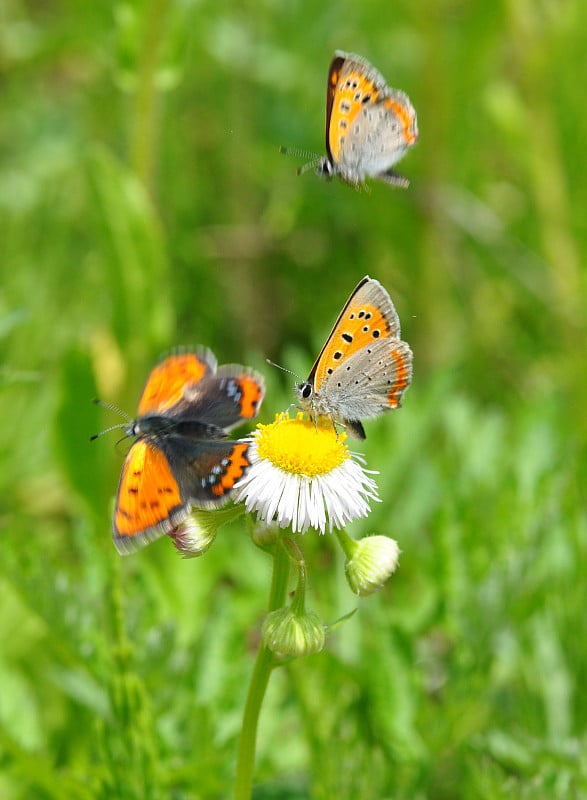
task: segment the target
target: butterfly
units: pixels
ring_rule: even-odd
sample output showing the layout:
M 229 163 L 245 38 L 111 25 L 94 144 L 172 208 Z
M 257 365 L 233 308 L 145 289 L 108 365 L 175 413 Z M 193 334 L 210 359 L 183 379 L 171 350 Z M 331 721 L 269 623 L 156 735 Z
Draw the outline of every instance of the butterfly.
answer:
M 238 365 L 217 366 L 216 358 L 209 349 L 201 346 L 192 351 L 177 351 L 167 356 L 150 373 L 139 402 L 137 418 L 125 426 L 125 434 L 136 437 L 124 461 L 116 497 L 113 520 L 113 539 L 120 554 L 127 554 L 163 535 L 171 533 L 189 514 L 192 508 L 214 509 L 226 502 L 234 486 L 249 466 L 247 440 L 226 440 L 228 430 L 241 422 L 255 417 L 263 400 L 265 389 L 263 377 L 253 369 Z
M 329 178 L 336 176 L 356 187 L 363 185 L 367 177 L 375 178 L 392 185 L 407 188 L 410 181 L 391 169 L 416 142 L 419 137 L 416 113 L 407 95 L 403 92 L 388 86 L 380 72 L 358 55 L 336 51 L 328 72 L 326 107 L 326 155 L 313 160 L 299 169 L 298 175 L 314 167 L 316 172 Z M 282 152 L 288 152 L 287 148 L 282 148 Z
M 389 294 L 379 282 L 366 276 L 358 284 L 347 301 L 311 370 L 308 379 L 296 385 L 296 391 L 301 408 L 314 417 L 328 417 L 344 426 L 352 437 L 364 440 L 365 433 L 361 420 L 378 416 L 388 410 L 400 407 L 403 394 L 412 380 L 412 352 L 408 344 L 400 339 L 400 321 Z

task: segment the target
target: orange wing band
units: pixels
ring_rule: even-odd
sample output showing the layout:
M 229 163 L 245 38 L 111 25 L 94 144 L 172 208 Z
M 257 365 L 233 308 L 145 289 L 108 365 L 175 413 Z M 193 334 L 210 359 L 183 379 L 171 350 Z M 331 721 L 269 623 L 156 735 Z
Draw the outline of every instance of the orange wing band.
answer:
M 394 112 L 394 113 L 398 118 L 402 126 L 403 133 L 407 146 L 414 144 L 417 140 L 417 135 L 415 135 L 413 126 L 414 124 L 414 115 L 400 103 L 388 97 L 385 101 L 385 106 Z
M 391 354 L 396 372 L 396 379 L 392 388 L 388 396 L 389 407 L 392 409 L 400 407 L 401 403 L 401 397 L 406 387 L 410 384 L 411 370 L 410 364 L 404 352 L 395 349 Z
M 262 388 L 254 378 L 246 376 L 240 379 L 240 387 L 242 391 L 241 404 L 241 416 L 245 419 L 251 419 L 255 417 L 264 394 Z
M 247 442 L 235 444 L 228 464 L 224 473 L 219 481 L 212 486 L 212 492 L 218 497 L 222 497 L 233 488 L 235 484 L 244 474 L 245 470 L 250 464 L 246 454 L 249 446 Z

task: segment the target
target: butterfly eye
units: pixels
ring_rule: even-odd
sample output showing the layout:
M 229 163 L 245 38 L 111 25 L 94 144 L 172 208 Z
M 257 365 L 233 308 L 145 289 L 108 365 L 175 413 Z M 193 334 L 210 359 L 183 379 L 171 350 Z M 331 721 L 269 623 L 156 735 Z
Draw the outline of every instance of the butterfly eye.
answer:
M 134 420 L 125 430 L 125 434 L 130 437 L 135 436 L 139 436 L 142 432 L 140 425 L 138 420 Z
M 312 394 L 312 387 L 310 383 L 306 383 L 301 385 L 301 395 L 303 399 L 308 399 Z

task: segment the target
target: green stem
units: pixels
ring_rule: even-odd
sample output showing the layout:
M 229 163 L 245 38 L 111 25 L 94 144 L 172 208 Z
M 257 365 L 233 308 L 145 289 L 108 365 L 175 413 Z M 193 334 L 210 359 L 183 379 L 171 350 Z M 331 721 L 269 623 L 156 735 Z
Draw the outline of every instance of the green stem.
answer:
M 294 539 L 290 537 L 284 537 L 283 542 L 284 546 L 289 550 L 288 556 L 298 571 L 298 578 L 296 590 L 291 605 L 291 611 L 301 615 L 305 613 L 305 602 L 307 575 L 305 560 L 300 549 Z
M 343 529 L 335 529 L 335 533 L 347 560 L 349 562 L 358 548 L 356 541 L 351 538 Z
M 246 700 L 237 758 L 235 790 L 235 800 L 248 800 L 251 796 L 259 715 L 273 665 L 274 654 L 264 645 L 260 644 Z M 273 571 L 268 610 L 272 611 L 283 606 L 285 601 L 290 567 L 290 560 L 280 540 L 273 551 Z
M 157 92 L 156 79 L 160 47 L 166 27 L 165 23 L 171 0 L 152 0 L 148 7 L 141 53 L 139 59 L 137 74 L 137 85 L 134 101 L 130 147 L 130 161 L 135 173 L 148 190 L 152 190 L 156 142 L 158 129 L 157 118 Z

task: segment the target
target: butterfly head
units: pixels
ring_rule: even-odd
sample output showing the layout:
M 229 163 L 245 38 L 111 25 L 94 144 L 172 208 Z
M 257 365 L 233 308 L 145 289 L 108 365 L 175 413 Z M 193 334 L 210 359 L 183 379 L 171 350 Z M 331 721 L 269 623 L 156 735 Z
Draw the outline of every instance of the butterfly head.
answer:
M 314 162 L 315 173 L 319 176 L 323 177 L 327 180 L 332 180 L 335 174 L 335 169 L 333 164 L 331 160 L 328 156 L 323 156 L 318 163 Z
M 348 419 L 341 414 L 335 403 L 331 403 L 326 395 L 318 395 L 315 390 L 312 380 L 307 380 L 296 384 L 295 389 L 298 399 L 300 407 L 315 420 L 318 418 L 330 418 L 333 424 L 337 423 L 343 426 L 345 432 L 353 438 L 363 441 L 366 437 L 362 423 L 357 419 Z
M 295 390 L 301 405 L 304 410 L 311 410 L 313 404 L 314 392 L 314 386 L 312 381 L 308 380 L 302 382 L 296 383 Z
M 316 175 L 323 177 L 330 181 L 334 174 L 334 168 L 329 156 L 317 156 L 310 161 L 298 168 L 297 173 L 298 176 L 312 170 L 314 171 Z

